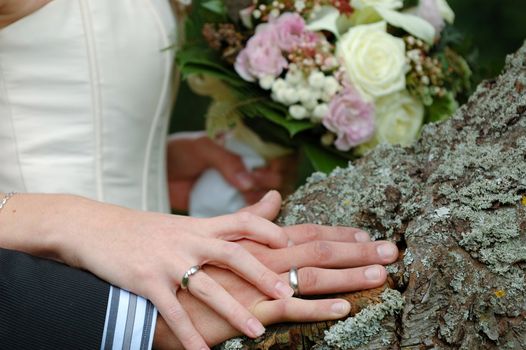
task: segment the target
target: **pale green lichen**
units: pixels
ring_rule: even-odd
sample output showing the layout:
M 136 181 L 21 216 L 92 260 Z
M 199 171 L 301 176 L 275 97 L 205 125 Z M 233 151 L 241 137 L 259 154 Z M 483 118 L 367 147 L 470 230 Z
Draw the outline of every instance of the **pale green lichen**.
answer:
M 240 350 L 244 348 L 243 343 L 243 339 L 241 338 L 233 338 L 224 342 L 221 346 L 221 350 Z
M 521 53 L 507 60 L 515 62 L 507 76 L 494 83 L 479 86 L 473 101 L 444 124 L 427 126 L 422 133 L 423 137 L 411 149 L 382 145 L 349 169 L 339 169 L 328 176 L 316 175 L 302 190 L 291 197 L 291 205 L 285 206 L 285 221 L 292 223 L 314 222 L 333 225 L 354 226 L 369 231 L 375 239 L 394 239 L 411 251 L 405 256 L 409 285 L 404 293 L 413 303 L 401 319 L 404 325 L 428 321 L 428 327 L 407 344 L 441 344 L 468 349 L 478 348 L 481 344 L 504 347 L 508 340 L 501 338 L 495 341 L 494 324 L 482 317 L 489 309 L 498 317 L 518 317 L 526 313 L 526 231 L 526 207 L 520 203 L 526 192 L 526 113 L 526 93 L 517 93 L 517 86 L 526 86 L 526 47 Z M 434 302 L 432 307 L 422 307 L 422 297 Z M 521 326 L 515 331 L 526 334 L 526 326 Z M 496 290 L 505 291 L 505 296 L 496 297 Z M 418 280 L 419 273 L 426 275 L 427 281 Z M 305 208 L 295 207 L 299 203 L 309 203 Z M 388 271 L 397 272 L 394 264 Z M 464 310 L 471 305 L 470 314 Z
M 379 333 L 383 328 L 381 321 L 388 316 L 392 316 L 397 313 L 402 309 L 404 301 L 402 296 L 398 291 L 390 289 L 386 289 L 381 296 L 383 302 L 378 304 L 372 305 L 362 310 L 354 316 L 339 322 L 326 331 L 324 339 L 327 345 L 340 349 L 354 349 L 369 342 L 371 338 Z

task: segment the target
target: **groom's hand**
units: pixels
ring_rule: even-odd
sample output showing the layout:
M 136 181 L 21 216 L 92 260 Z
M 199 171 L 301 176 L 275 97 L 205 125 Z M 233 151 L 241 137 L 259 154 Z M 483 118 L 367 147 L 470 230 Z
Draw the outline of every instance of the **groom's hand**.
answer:
M 299 225 L 284 228 L 291 242 L 289 248 L 273 249 L 263 245 L 247 241 L 239 243 L 270 268 L 279 274 L 283 281 L 288 282 L 288 272 L 291 266 L 298 266 L 299 288 L 302 295 L 314 295 L 340 293 L 379 287 L 385 283 L 387 274 L 383 265 L 393 262 L 398 258 L 398 251 L 395 245 L 389 242 L 370 242 L 369 236 L 358 229 L 315 225 Z M 347 301 L 338 299 L 306 300 L 295 298 L 272 300 L 260 292 L 253 286 L 233 273 L 219 268 L 206 267 L 207 274 L 222 285 L 233 297 L 246 307 L 265 325 L 282 322 L 301 322 L 330 320 L 345 317 L 351 308 Z M 178 297 L 192 319 L 193 323 L 210 346 L 240 334 L 208 307 L 185 292 L 179 292 Z M 280 197 L 278 193 L 270 192 L 266 200 L 244 210 L 272 220 L 279 210 Z M 156 348 L 164 349 L 181 348 L 177 340 L 170 333 L 163 320 L 159 319 L 155 340 Z
M 273 268 L 287 284 L 290 264 L 298 266 L 300 293 L 304 295 L 314 295 L 340 293 L 379 287 L 385 283 L 387 274 L 383 266 L 374 264 L 383 264 L 395 261 L 398 255 L 395 245 L 385 242 L 356 242 L 356 232 L 340 228 L 336 230 L 320 227 L 311 232 L 307 237 L 316 237 L 322 240 L 301 239 L 303 243 L 287 248 L 274 250 L 260 244 L 250 244 L 250 250 Z M 311 300 L 292 298 L 277 300 L 272 300 L 258 290 L 252 285 L 229 271 L 213 267 L 206 267 L 205 272 L 223 287 L 265 325 L 283 322 L 310 322 L 339 319 L 346 316 L 351 309 L 347 301 L 340 299 L 323 299 Z M 240 333 L 214 311 L 188 293 L 180 290 L 177 296 L 199 332 L 210 346 L 215 345 Z M 182 349 L 178 341 L 171 333 L 163 320 L 159 318 L 154 344 L 156 349 Z M 380 255 L 378 247 L 385 245 L 385 251 L 391 251 L 390 256 Z M 331 247 L 331 254 L 327 254 L 324 248 L 320 251 L 318 247 Z M 345 234 L 337 241 L 330 240 L 340 234 Z M 248 242 L 243 242 L 244 247 L 248 248 Z

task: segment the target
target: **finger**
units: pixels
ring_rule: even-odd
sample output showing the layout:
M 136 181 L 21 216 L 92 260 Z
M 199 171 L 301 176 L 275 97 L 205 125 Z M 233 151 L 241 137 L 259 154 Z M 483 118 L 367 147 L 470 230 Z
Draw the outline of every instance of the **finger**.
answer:
M 248 212 L 255 215 L 259 216 L 268 220 L 274 220 L 277 216 L 280 210 L 281 206 L 282 199 L 280 193 L 274 190 L 271 190 L 256 203 L 250 206 L 243 208 L 238 212 Z
M 288 286 L 288 282 L 283 282 L 279 275 L 265 266 L 251 254 L 240 245 L 236 243 L 220 241 L 216 241 L 216 244 L 208 244 L 206 251 L 203 251 L 203 255 L 207 257 L 209 263 L 217 263 L 235 272 L 260 290 L 260 291 L 273 298 L 287 298 L 293 296 L 293 290 Z
M 270 324 L 282 322 L 312 322 L 339 319 L 348 315 L 351 309 L 350 304 L 347 300 L 339 299 L 308 300 L 295 298 L 284 299 L 271 301 L 264 301 L 258 304 L 254 309 L 254 314 L 265 324 Z
M 245 238 L 267 245 L 274 248 L 288 247 L 288 237 L 284 232 L 282 228 L 268 220 L 245 211 L 208 219 L 204 222 L 210 225 L 208 232 L 214 232 L 214 237 L 229 241 L 233 241 Z
M 166 291 L 164 294 L 159 296 L 156 300 L 152 300 L 157 307 L 162 316 L 174 334 L 186 349 L 193 349 L 200 350 L 209 348 L 203 338 L 196 329 L 187 313 L 177 299 L 174 291 Z
M 210 148 L 210 161 L 213 167 L 218 170 L 225 179 L 236 188 L 242 191 L 247 191 L 253 189 L 255 185 L 255 181 L 254 180 L 246 168 L 240 156 L 230 152 L 222 147 L 214 143 L 215 146 Z
M 193 296 L 205 303 L 226 320 L 234 327 L 248 336 L 252 338 L 256 338 L 262 335 L 265 331 L 263 325 L 244 307 L 237 301 L 220 285 L 211 278 L 205 272 L 201 272 L 192 277 L 191 283 L 189 285 L 188 289 Z
M 385 268 L 380 265 L 372 265 L 364 267 L 334 270 L 332 269 L 324 269 L 308 267 L 302 268 L 298 270 L 298 284 L 301 295 L 313 295 L 342 293 L 374 288 L 381 286 L 385 283 L 387 276 Z M 289 279 L 289 272 L 281 274 L 282 280 L 288 283 Z
M 315 241 L 293 246 L 286 249 L 272 250 L 268 250 L 266 256 L 258 256 L 263 263 L 274 271 L 283 272 L 288 271 L 290 266 L 303 267 L 338 268 L 346 268 L 371 265 L 376 264 L 387 264 L 395 261 L 398 256 L 397 246 L 390 242 L 383 241 L 363 243 L 351 243 L 320 241 Z
M 326 226 L 311 224 L 301 224 L 292 226 L 284 227 L 284 229 L 290 240 L 297 245 L 308 242 L 315 241 L 325 241 L 348 242 L 369 242 L 370 238 L 369 234 L 361 230 L 356 228 L 337 226 Z

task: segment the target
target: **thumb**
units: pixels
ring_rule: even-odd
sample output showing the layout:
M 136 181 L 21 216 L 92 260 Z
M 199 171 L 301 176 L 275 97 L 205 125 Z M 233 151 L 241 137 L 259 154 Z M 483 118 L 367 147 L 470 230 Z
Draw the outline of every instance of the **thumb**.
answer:
M 248 212 L 253 214 L 264 218 L 271 221 L 276 218 L 281 208 L 282 197 L 278 191 L 271 190 L 258 202 L 252 205 L 239 210 L 239 212 Z

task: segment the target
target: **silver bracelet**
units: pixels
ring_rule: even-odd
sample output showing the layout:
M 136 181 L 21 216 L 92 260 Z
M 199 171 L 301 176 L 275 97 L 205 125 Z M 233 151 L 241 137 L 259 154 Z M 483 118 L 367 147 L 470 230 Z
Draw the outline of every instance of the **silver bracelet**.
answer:
M 0 211 L 2 210 L 9 200 L 12 197 L 17 193 L 15 192 L 10 192 L 6 194 L 0 203 Z

